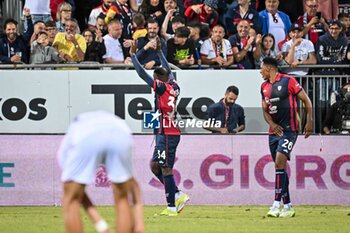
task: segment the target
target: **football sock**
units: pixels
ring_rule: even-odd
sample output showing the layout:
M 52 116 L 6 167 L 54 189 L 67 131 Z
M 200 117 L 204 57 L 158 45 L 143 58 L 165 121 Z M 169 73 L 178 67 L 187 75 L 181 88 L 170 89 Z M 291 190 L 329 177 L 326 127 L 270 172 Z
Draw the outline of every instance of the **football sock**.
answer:
M 159 174 L 155 175 L 162 184 L 164 184 L 163 176 L 161 172 Z
M 175 207 L 175 193 L 176 187 L 173 175 L 166 175 L 168 176 L 164 176 L 165 191 L 166 195 L 167 202 L 169 207 Z
M 164 184 L 164 181 L 162 173 L 160 172 L 159 174 L 155 175 L 162 184 Z M 175 193 L 179 192 L 180 191 L 176 185 L 176 188 Z
M 282 189 L 284 188 L 285 182 L 286 181 L 285 176 L 286 174 L 284 169 L 277 169 L 275 175 L 276 173 L 275 180 L 275 201 L 281 202 L 282 193 L 283 195 Z
M 283 203 L 285 204 L 289 204 L 290 202 L 289 186 L 289 179 L 288 174 L 289 173 L 285 172 L 285 180 L 284 187 L 282 187 L 283 195 Z

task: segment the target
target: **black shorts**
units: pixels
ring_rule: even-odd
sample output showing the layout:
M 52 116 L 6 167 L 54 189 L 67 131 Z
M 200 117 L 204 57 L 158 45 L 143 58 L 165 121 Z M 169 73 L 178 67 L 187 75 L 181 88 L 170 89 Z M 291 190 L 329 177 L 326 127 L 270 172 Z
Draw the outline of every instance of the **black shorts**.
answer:
M 298 136 L 298 132 L 283 132 L 285 133 L 281 136 L 273 135 L 269 135 L 269 143 L 270 151 L 274 162 L 276 157 L 276 153 L 279 152 L 283 154 L 290 160 L 290 154 L 293 148 Z
M 152 161 L 157 161 L 161 167 L 168 167 L 173 168 L 175 161 L 176 154 L 176 150 L 180 140 L 180 135 L 161 135 L 159 134 L 155 136 L 156 143 L 153 154 Z

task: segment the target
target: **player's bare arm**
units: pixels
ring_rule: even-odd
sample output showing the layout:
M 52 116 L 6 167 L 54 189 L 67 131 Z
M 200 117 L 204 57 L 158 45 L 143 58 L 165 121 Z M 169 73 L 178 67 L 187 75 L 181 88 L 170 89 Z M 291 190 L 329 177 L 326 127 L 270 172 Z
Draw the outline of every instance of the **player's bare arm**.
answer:
M 310 99 L 307 95 L 304 90 L 303 90 L 299 92 L 297 96 L 300 100 L 302 100 L 304 107 L 306 111 L 307 117 L 306 124 L 304 130 L 305 139 L 306 138 L 307 138 L 312 134 L 313 130 L 313 119 L 312 104 Z

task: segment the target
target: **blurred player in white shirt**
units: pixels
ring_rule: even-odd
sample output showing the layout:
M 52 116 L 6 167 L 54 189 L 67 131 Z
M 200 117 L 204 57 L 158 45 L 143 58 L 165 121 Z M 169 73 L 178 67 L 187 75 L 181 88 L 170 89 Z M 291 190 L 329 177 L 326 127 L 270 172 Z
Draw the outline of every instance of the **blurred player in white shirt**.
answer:
M 85 186 L 93 181 L 97 169 L 100 164 L 104 164 L 113 188 L 117 215 L 116 228 L 118 232 L 144 232 L 143 211 L 140 188 L 132 173 L 132 163 L 131 154 L 133 142 L 131 132 L 129 128 L 123 120 L 109 113 L 101 111 L 96 112 L 90 112 L 79 114 L 71 124 L 61 144 L 58 154 L 58 158 L 59 164 L 62 169 L 62 174 L 61 179 L 63 183 L 63 200 L 64 220 L 66 232 L 83 232 L 82 222 L 80 216 L 80 205 L 84 208 L 95 225 L 97 231 L 104 233 L 110 232 L 107 224 L 99 214 L 85 191 Z M 128 198 L 130 193 L 133 198 L 134 210 L 132 211 Z

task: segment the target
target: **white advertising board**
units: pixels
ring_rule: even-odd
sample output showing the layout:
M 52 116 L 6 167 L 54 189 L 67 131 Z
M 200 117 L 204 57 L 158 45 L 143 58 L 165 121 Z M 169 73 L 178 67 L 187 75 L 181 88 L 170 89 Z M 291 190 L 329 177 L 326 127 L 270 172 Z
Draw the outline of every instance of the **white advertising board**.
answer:
M 122 117 L 127 121 L 134 133 L 143 133 L 152 132 L 143 129 L 143 123 L 142 112 L 152 110 L 154 106 L 154 97 L 151 88 L 138 76 L 134 70 L 102 70 L 22 71 L 0 71 L 0 112 L 0 133 L 33 133 L 37 134 L 48 133 L 64 133 L 71 119 L 81 112 L 96 110 L 106 110 Z M 231 85 L 235 85 L 241 90 L 237 101 L 246 111 L 246 133 L 267 132 L 267 126 L 263 119 L 261 109 L 260 91 L 261 77 L 257 70 L 244 71 L 238 70 L 207 70 L 203 71 L 193 70 L 176 71 L 176 76 L 181 89 L 181 93 L 177 103 L 179 115 L 189 115 L 195 118 L 201 118 L 209 105 L 220 100 L 224 95 L 226 88 Z M 183 130 L 188 133 L 195 132 L 208 132 L 201 129 L 193 130 Z

